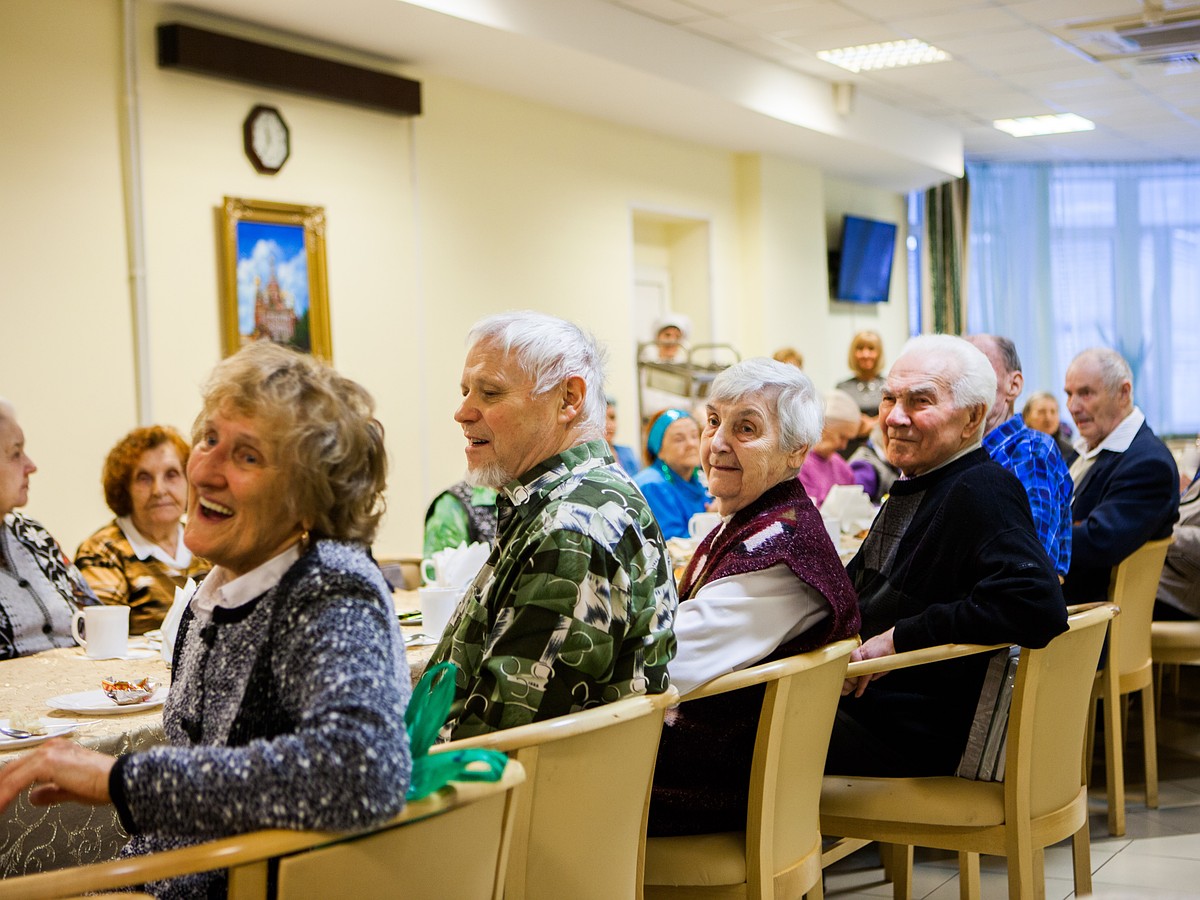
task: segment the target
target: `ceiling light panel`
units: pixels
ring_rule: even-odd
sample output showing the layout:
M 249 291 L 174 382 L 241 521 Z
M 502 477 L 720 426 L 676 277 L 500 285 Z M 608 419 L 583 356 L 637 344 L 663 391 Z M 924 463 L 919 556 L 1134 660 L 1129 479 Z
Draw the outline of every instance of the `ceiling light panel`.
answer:
M 861 45 L 817 52 L 818 58 L 853 72 L 858 72 L 918 65 L 945 61 L 951 58 L 946 52 L 919 40 L 913 39 Z
M 1032 116 L 1004 119 L 998 119 L 993 122 L 994 127 L 1015 137 L 1026 137 L 1068 133 L 1093 130 L 1095 126 L 1092 121 L 1072 113 Z

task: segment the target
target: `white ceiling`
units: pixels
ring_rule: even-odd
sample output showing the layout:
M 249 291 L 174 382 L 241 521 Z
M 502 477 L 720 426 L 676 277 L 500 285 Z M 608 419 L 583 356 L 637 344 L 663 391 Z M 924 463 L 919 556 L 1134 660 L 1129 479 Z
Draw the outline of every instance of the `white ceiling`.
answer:
M 962 160 L 1168 160 L 1200 157 L 1200 65 L 1151 65 L 1132 58 L 1104 59 L 1112 50 L 1072 24 L 1109 17 L 1139 17 L 1138 0 L 536 0 L 192 0 L 189 7 L 397 62 L 403 68 L 451 77 L 613 121 L 739 151 L 772 153 L 808 160 L 832 174 L 905 191 L 961 175 Z M 914 37 L 931 42 L 954 56 L 950 62 L 856 75 L 816 59 L 817 50 Z M 1069 111 L 1096 121 L 1095 132 L 1017 139 L 991 128 L 991 119 Z M 1172 0 L 1150 0 L 1173 17 L 1200 8 Z M 834 83 L 854 85 L 850 109 L 835 104 Z

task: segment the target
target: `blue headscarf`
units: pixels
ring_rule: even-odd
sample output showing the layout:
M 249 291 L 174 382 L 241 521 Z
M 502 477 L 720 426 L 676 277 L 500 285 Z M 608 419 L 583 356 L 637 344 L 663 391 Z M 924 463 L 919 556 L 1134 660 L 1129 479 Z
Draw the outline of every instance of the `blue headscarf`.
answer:
M 682 418 L 691 418 L 689 412 L 676 408 L 671 408 L 660 413 L 653 423 L 647 439 L 647 448 L 654 458 L 657 458 L 661 450 L 665 434 L 669 427 L 676 421 Z

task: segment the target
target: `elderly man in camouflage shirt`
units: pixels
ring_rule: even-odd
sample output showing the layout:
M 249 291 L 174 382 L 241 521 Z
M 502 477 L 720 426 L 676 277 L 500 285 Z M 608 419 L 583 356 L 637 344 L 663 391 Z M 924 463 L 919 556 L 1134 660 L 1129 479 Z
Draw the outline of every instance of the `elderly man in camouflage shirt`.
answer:
M 547 719 L 637 694 L 663 692 L 669 684 L 667 665 L 676 650 L 672 625 L 678 599 L 662 535 L 641 493 L 612 457 L 604 438 L 605 407 L 603 353 L 592 339 L 571 323 L 541 313 L 505 313 L 482 320 L 472 328 L 461 384 L 463 401 L 455 415 L 467 440 L 468 482 L 497 487 L 498 530 L 494 550 L 457 609 L 429 663 L 451 660 L 459 667 L 454 701 L 442 738 L 461 738 Z

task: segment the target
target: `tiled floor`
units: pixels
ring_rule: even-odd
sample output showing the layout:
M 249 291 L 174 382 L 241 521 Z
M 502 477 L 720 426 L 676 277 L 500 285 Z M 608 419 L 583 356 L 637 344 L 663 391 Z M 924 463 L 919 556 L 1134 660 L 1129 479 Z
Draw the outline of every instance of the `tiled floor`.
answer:
M 1172 696 L 1169 681 L 1158 720 L 1160 791 L 1159 809 L 1145 808 L 1139 712 L 1134 700 L 1126 749 L 1127 833 L 1119 839 L 1108 836 L 1103 794 L 1103 745 L 1097 748 L 1090 822 L 1094 898 L 1154 898 L 1160 900 L 1200 897 L 1200 668 L 1183 668 L 1179 693 Z M 876 850 L 872 845 L 832 866 L 825 875 L 825 896 L 831 900 L 857 900 L 892 896 L 892 885 L 884 881 Z M 913 880 L 915 897 L 933 900 L 954 900 L 960 895 L 957 862 L 953 854 L 917 849 Z M 1046 899 L 1057 900 L 1074 897 L 1069 842 L 1048 849 L 1046 856 Z M 982 861 L 982 895 L 985 900 L 1003 900 L 1008 897 L 1005 860 L 986 856 Z

